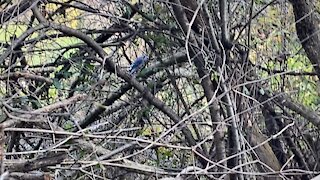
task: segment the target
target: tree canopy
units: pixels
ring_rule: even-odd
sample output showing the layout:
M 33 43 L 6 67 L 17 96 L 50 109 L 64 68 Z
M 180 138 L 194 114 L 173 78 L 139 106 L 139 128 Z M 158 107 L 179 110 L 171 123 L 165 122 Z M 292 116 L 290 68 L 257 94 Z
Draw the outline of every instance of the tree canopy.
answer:
M 320 94 L 320 2 L 313 0 L 290 0 L 286 1 L 266 0 L 236 1 L 219 0 L 117 1 L 95 0 L 9 0 L 0 2 L 0 108 L 0 179 L 176 179 L 311 179 L 320 173 L 319 162 Z M 142 55 L 146 55 L 150 58 L 136 74 L 129 74 L 130 63 Z

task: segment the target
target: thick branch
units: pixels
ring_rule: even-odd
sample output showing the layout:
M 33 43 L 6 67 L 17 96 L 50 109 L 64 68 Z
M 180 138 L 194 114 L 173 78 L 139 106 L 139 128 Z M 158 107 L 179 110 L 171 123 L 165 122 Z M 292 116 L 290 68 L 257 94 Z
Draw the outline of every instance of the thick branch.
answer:
M 133 77 L 129 74 L 116 65 L 112 60 L 107 58 L 107 55 L 101 46 L 95 41 L 86 35 L 81 32 L 62 25 L 52 24 L 45 23 L 47 26 L 67 34 L 71 36 L 77 37 L 86 43 L 103 59 L 99 61 L 101 64 L 105 64 L 105 68 L 109 70 L 111 72 L 117 73 L 117 75 L 137 89 L 148 102 L 153 105 L 165 114 L 172 120 L 177 124 L 182 122 L 182 119 L 170 108 L 157 98 L 146 88 Z M 187 141 L 190 146 L 195 146 L 196 142 L 190 131 L 187 127 L 183 127 L 182 131 Z
M 300 105 L 292 100 L 287 96 L 281 95 L 283 96 L 276 96 L 275 99 L 278 103 L 284 106 L 297 113 L 308 120 L 309 121 L 314 125 L 320 129 L 320 118 L 314 111 L 310 110 L 304 106 L 302 105 Z
M 307 55 L 309 59 L 313 65 L 316 72 L 320 80 L 320 19 L 313 6 L 310 0 L 290 0 L 291 4 L 292 4 L 296 22 L 296 28 L 297 34 Z
M 217 160 L 221 160 L 225 158 L 225 148 L 223 140 L 223 133 L 220 131 L 216 131 L 217 125 L 222 122 L 221 119 L 219 109 L 220 111 L 220 108 L 217 101 L 213 101 L 214 95 L 215 94 L 214 90 L 214 86 L 210 78 L 211 78 L 210 72 L 204 67 L 205 63 L 202 55 L 196 56 L 195 55 L 200 53 L 191 46 L 190 45 L 191 52 L 194 58 L 194 63 L 197 68 L 197 72 L 201 80 L 201 84 L 208 102 L 212 104 L 209 107 L 211 119 L 214 125 L 212 130 L 217 132 L 214 135 L 214 144 L 216 148 L 217 158 Z M 181 7 L 182 6 L 179 0 L 171 0 L 175 14 L 177 20 L 179 24 L 182 29 L 184 34 L 188 34 L 189 29 L 188 28 L 187 24 L 189 24 L 185 13 Z M 190 33 L 189 42 L 186 43 L 189 43 L 194 44 L 198 44 L 196 38 L 192 32 Z M 199 44 L 198 47 L 200 47 Z
M 26 0 L 22 1 L 19 2 L 22 2 L 18 4 L 14 6 L 7 10 L 3 10 L 1 13 L 0 11 L 0 24 L 2 24 L 14 18 L 24 12 L 32 5 L 32 1 L 30 0 Z
M 61 153 L 54 153 L 47 156 L 32 160 L 29 160 L 21 163 L 13 164 L 6 168 L 9 168 L 7 169 L 13 172 L 26 172 L 49 166 L 51 165 L 55 165 L 61 163 L 67 156 L 68 155 L 64 152 L 59 152 Z
M 54 81 L 49 78 L 48 78 L 42 76 L 36 75 L 30 73 L 20 72 L 12 72 L 14 73 L 5 74 L 7 75 L 3 75 L 1 76 L 0 74 L 0 80 L 5 80 L 13 78 L 22 78 L 34 80 L 47 83 L 49 85 L 51 85 L 53 82 Z

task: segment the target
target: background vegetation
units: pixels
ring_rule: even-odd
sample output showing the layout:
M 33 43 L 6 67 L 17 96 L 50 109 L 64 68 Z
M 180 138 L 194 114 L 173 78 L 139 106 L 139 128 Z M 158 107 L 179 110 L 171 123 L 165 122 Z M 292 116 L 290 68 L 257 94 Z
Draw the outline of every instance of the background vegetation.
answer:
M 227 0 L 110 1 L 102 0 L 0 0 L 0 107 L 0 179 L 176 179 L 309 179 L 319 174 L 320 83 L 320 2 L 315 0 L 253 0 L 249 1 Z M 145 68 L 135 76 L 128 75 L 128 68 L 135 58 L 143 54 L 149 55 L 150 59 Z

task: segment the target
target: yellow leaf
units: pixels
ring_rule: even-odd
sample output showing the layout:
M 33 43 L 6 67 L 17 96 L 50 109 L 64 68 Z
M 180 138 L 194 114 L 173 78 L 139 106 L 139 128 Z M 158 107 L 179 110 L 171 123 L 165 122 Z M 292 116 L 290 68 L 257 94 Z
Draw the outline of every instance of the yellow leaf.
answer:
M 138 0 L 131 0 L 131 4 L 134 4 L 138 2 Z

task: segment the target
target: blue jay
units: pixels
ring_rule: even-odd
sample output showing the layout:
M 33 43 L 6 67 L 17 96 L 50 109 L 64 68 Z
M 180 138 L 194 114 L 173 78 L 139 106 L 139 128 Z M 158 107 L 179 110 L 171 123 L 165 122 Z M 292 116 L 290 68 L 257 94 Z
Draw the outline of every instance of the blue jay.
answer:
M 150 58 L 146 55 L 141 55 L 143 56 L 139 56 L 131 65 L 129 71 L 131 75 L 132 73 L 132 75 L 137 73 L 140 69 L 142 69 L 145 64 L 149 59 Z

